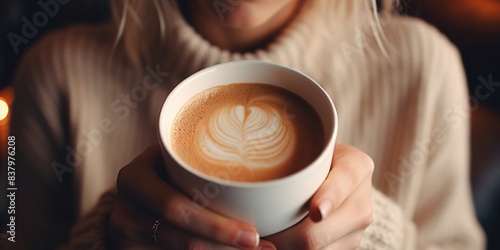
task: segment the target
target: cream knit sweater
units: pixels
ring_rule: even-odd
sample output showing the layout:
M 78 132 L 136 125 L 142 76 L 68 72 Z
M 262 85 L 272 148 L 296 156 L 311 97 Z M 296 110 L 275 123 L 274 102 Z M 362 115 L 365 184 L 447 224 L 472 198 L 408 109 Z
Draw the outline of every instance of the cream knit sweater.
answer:
M 17 173 L 18 187 L 16 250 L 24 245 L 28 249 L 49 249 L 68 240 L 70 229 L 78 224 L 71 235 L 71 246 L 80 249 L 105 247 L 105 224 L 116 195 L 111 191 L 98 202 L 105 191 L 114 187 L 118 170 L 157 140 L 157 115 L 164 99 L 172 88 L 184 78 L 200 69 L 224 61 L 249 59 L 271 61 L 298 69 L 321 83 L 334 100 L 339 112 L 339 142 L 353 145 L 368 153 L 376 164 L 373 180 L 374 220 L 365 233 L 360 249 L 484 249 L 483 235 L 474 217 L 468 176 L 469 150 L 468 138 L 469 124 L 466 86 L 459 56 L 455 48 L 433 28 L 419 21 L 396 16 L 383 22 L 387 53 L 385 58 L 369 32 L 359 29 L 341 35 L 337 32 L 326 32 L 318 27 L 330 21 L 314 15 L 317 10 L 312 7 L 305 9 L 287 29 L 265 49 L 243 54 L 223 51 L 204 40 L 180 16 L 171 37 L 176 49 L 165 54 L 174 64 L 150 65 L 136 71 L 128 62 L 120 49 L 110 58 L 114 34 L 108 25 L 93 27 L 83 26 L 70 28 L 48 36 L 30 50 L 19 69 L 14 85 L 16 93 L 11 129 L 16 138 L 18 165 Z

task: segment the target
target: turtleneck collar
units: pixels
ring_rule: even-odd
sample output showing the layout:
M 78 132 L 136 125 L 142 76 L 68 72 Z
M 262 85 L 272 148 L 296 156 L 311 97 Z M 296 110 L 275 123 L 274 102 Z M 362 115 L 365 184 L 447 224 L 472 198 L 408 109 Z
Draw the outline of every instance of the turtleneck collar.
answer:
M 179 10 L 173 13 L 172 32 L 171 37 L 174 41 L 171 53 L 176 57 L 171 59 L 171 64 L 174 72 L 178 72 L 185 76 L 191 74 L 200 69 L 222 62 L 238 60 L 257 60 L 270 61 L 290 66 L 295 65 L 300 65 L 307 46 L 308 39 L 315 36 L 314 34 L 318 28 L 321 18 L 318 18 L 318 12 L 314 11 L 317 6 L 314 1 L 304 1 L 299 12 L 285 29 L 272 41 L 267 46 L 248 52 L 234 52 L 222 49 L 212 44 L 201 36 L 186 20 Z

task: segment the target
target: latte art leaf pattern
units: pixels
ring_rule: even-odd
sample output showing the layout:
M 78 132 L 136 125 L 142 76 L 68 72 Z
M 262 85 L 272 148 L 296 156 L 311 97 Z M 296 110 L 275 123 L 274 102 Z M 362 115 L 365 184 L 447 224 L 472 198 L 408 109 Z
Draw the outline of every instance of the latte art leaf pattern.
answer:
M 202 128 L 199 139 L 201 151 L 209 161 L 223 164 L 229 162 L 233 162 L 238 163 L 249 168 L 267 168 L 279 165 L 289 160 L 293 153 L 295 148 L 296 140 L 293 126 L 275 108 L 263 105 L 255 104 L 250 106 L 238 105 L 227 105 L 222 107 L 213 114 Z

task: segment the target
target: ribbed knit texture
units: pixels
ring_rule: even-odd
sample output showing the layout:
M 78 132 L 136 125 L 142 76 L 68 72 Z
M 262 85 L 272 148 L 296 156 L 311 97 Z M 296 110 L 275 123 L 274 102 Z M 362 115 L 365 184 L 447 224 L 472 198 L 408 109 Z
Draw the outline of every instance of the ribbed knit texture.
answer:
M 339 114 L 339 142 L 353 145 L 368 153 L 374 160 L 376 167 L 373 180 L 374 223 L 366 230 L 361 249 L 480 249 L 484 247 L 482 233 L 475 221 L 468 181 L 468 120 L 465 82 L 457 50 L 434 29 L 419 21 L 397 16 L 383 22 L 387 53 L 385 58 L 369 32 L 334 32 L 338 25 L 331 23 L 312 6 L 305 8 L 292 24 L 268 48 L 243 54 L 220 50 L 201 37 L 179 16 L 170 37 L 176 49 L 164 55 L 168 63 L 147 66 L 137 71 L 118 48 L 110 59 L 113 49 L 114 33 L 109 25 L 73 27 L 48 36 L 30 50 L 19 69 L 14 85 L 16 93 L 11 133 L 16 136 L 18 167 L 16 175 L 20 189 L 18 194 L 17 237 L 19 244 L 41 249 L 50 249 L 66 240 L 71 229 L 78 219 L 85 218 L 71 237 L 82 246 L 96 247 L 89 235 L 104 234 L 105 224 L 98 227 L 88 222 L 105 223 L 102 216 L 108 214 L 111 208 L 108 198 L 96 207 L 99 197 L 115 185 L 118 170 L 157 140 L 157 117 L 163 101 L 174 86 L 184 78 L 202 68 L 225 61 L 252 59 L 276 62 L 302 71 L 324 86 L 333 99 Z M 72 170 L 58 179 L 53 167 L 63 165 Z M 324 26 L 331 27 L 332 32 L 325 32 Z M 82 217 L 93 209 L 89 217 Z

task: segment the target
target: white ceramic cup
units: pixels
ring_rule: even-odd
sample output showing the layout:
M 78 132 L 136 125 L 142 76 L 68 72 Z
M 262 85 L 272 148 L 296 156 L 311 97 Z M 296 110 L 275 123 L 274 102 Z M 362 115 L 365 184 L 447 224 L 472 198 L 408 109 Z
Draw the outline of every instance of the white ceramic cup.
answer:
M 223 215 L 252 224 L 256 227 L 261 237 L 267 236 L 279 232 L 292 226 L 305 217 L 308 211 L 308 202 L 326 178 L 331 165 L 337 133 L 337 115 L 335 107 L 330 97 L 319 84 L 309 77 L 293 69 L 276 64 L 260 61 L 236 61 L 217 65 L 202 70 L 183 80 L 169 95 L 163 105 L 159 118 L 159 133 L 166 170 L 169 177 L 173 184 L 183 192 L 191 197 L 191 201 L 187 204 L 181 204 L 177 207 L 183 215 L 185 223 L 191 223 L 192 219 L 202 209 L 210 209 Z M 298 95 L 308 102 L 318 113 L 325 129 L 324 148 L 319 156 L 310 164 L 301 170 L 291 175 L 274 180 L 258 182 L 237 182 L 229 180 L 223 176 L 231 172 L 221 174 L 220 178 L 207 175 L 189 166 L 173 152 L 171 142 L 171 133 L 172 125 L 177 114 L 186 102 L 197 94 L 209 88 L 232 83 L 266 83 L 281 87 Z

